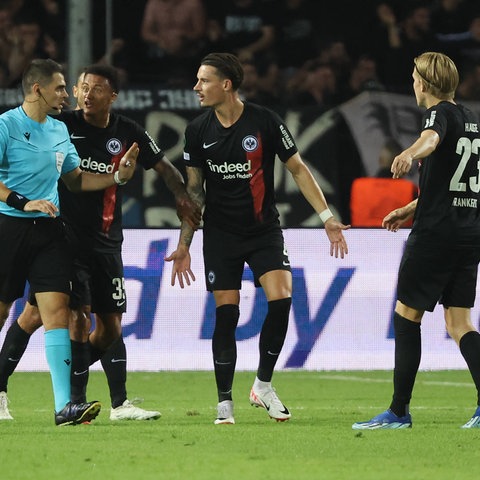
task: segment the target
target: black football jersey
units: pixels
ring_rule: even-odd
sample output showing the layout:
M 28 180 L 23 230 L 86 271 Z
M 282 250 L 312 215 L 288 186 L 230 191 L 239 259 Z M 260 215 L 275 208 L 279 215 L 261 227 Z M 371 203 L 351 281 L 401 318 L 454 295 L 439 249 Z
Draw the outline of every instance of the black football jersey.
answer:
M 480 188 L 480 143 L 479 120 L 475 114 L 463 106 L 447 102 L 442 102 L 427 110 L 423 117 L 423 130 L 431 129 L 437 132 L 440 138 L 440 143 L 432 154 L 419 162 L 419 184 L 420 192 L 412 230 L 413 238 L 424 239 L 430 242 L 445 242 L 457 245 L 480 245 L 480 221 L 479 210 Z
M 66 124 L 72 141 L 76 148 L 81 160 L 80 169 L 94 173 L 112 173 L 118 169 L 119 162 L 133 142 L 137 142 L 139 146 L 139 153 L 137 161 L 144 169 L 150 169 L 160 161 L 164 154 L 147 132 L 140 125 L 124 116 L 114 113 L 110 113 L 109 125 L 105 128 L 96 127 L 84 121 L 82 110 L 63 112 L 58 118 Z M 103 190 L 91 192 L 71 193 L 60 180 L 59 188 L 61 216 L 72 226 L 84 246 L 109 251 L 120 251 L 123 239 L 122 228 L 122 186 L 115 185 Z
M 274 170 L 276 154 L 283 163 L 297 152 L 297 148 L 287 127 L 276 113 L 258 105 L 245 103 L 244 110 L 238 121 L 228 128 L 222 126 L 212 108 L 188 124 L 185 134 L 184 160 L 186 167 L 202 168 L 205 181 L 206 201 L 204 216 L 205 225 L 212 224 L 224 230 L 236 233 L 254 234 L 268 228 L 273 224 L 278 224 L 278 212 L 275 205 L 274 182 Z

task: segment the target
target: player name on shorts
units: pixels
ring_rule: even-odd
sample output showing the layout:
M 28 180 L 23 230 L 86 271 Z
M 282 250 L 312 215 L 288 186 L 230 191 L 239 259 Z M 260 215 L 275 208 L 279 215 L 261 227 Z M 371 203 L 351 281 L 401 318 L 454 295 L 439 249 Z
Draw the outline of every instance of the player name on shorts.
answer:
M 452 202 L 452 206 L 457 207 L 462 207 L 477 208 L 477 199 L 473 198 L 462 198 L 454 197 Z

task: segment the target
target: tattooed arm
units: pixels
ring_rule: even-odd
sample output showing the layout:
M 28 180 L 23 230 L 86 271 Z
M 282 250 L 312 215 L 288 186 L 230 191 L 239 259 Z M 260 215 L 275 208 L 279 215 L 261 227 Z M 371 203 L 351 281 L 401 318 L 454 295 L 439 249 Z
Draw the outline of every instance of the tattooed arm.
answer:
M 190 286 L 190 280 L 195 281 L 195 277 L 191 269 L 191 259 L 189 251 L 190 246 L 193 239 L 194 231 L 190 224 L 185 221 L 182 221 L 179 240 L 176 250 L 169 256 L 165 258 L 165 261 L 173 261 L 171 280 L 171 285 L 174 286 L 177 278 L 181 288 L 184 288 L 184 282 Z M 187 167 L 187 191 L 194 203 L 202 210 L 205 203 L 205 196 L 203 172 L 200 168 Z

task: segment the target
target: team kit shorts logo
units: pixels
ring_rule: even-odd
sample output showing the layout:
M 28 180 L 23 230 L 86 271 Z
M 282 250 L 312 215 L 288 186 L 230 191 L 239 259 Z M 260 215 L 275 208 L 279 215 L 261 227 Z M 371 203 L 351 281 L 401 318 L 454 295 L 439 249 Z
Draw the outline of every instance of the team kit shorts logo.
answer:
M 213 271 L 209 271 L 208 276 L 208 281 L 211 285 L 212 284 L 215 282 L 215 277 L 216 279 L 215 273 Z
M 248 152 L 252 152 L 256 150 L 258 147 L 258 141 L 256 137 L 251 135 L 247 135 L 242 141 L 242 146 L 244 150 Z
M 114 138 L 107 140 L 106 147 L 108 152 L 113 155 L 116 155 L 120 153 L 122 149 L 122 145 L 121 141 L 115 138 Z

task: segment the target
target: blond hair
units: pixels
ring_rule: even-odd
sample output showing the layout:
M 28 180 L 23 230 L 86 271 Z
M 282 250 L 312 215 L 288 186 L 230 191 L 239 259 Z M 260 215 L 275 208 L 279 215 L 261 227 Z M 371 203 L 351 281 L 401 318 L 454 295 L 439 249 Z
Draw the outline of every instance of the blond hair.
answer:
M 425 52 L 414 59 L 415 69 L 418 74 L 425 85 L 428 93 L 439 99 L 446 100 L 453 98 L 459 82 L 459 74 L 454 62 L 446 55 L 438 52 Z

